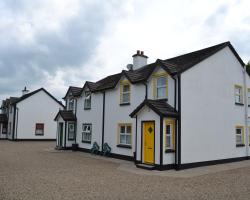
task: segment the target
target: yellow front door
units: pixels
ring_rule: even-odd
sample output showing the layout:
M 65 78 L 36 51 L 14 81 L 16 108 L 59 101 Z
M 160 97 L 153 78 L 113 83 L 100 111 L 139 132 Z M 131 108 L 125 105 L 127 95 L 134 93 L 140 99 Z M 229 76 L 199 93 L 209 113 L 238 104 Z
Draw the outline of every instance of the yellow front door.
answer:
M 154 122 L 145 122 L 143 123 L 143 127 L 144 145 L 144 163 L 153 164 L 154 164 L 154 136 L 155 132 L 154 127 Z

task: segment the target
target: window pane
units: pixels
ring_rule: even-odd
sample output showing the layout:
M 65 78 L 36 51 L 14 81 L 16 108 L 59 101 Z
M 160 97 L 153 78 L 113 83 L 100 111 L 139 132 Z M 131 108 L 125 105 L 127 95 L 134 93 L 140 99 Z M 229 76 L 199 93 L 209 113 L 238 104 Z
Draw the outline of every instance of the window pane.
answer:
M 129 102 L 129 93 L 124 93 L 126 94 L 122 94 L 122 102 L 125 103 Z
M 123 92 L 129 92 L 130 88 L 130 86 L 128 85 L 123 85 Z
M 171 138 L 168 134 L 166 137 L 166 147 L 169 148 L 171 147 Z
M 131 126 L 127 126 L 127 130 L 126 131 L 127 133 L 131 133 Z
M 121 126 L 120 129 L 120 133 L 125 133 L 125 126 Z
M 236 134 L 240 134 L 241 136 L 241 131 L 243 131 L 239 128 L 236 129 Z
M 131 135 L 126 135 L 126 143 L 127 145 L 131 145 Z
M 122 144 L 126 144 L 126 136 L 124 135 L 120 135 L 120 143 Z
M 166 96 L 166 88 L 164 87 L 160 87 L 162 88 L 157 88 L 157 98 L 165 98 Z
M 162 86 L 166 86 L 166 77 L 159 77 L 157 80 L 157 87 Z

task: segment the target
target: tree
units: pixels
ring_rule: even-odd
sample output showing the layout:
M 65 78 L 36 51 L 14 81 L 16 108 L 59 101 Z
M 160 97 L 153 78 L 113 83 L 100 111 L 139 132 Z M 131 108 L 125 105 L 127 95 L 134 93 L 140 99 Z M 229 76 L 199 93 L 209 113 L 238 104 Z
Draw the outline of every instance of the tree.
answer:
M 250 61 L 249 61 L 246 66 L 246 70 L 250 77 Z

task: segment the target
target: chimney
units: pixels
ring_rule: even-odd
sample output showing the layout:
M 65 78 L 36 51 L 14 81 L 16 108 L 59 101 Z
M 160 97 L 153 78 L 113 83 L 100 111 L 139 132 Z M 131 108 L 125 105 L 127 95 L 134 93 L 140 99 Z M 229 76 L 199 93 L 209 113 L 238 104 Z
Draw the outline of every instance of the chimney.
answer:
M 26 89 L 26 85 L 22 91 L 22 96 L 23 96 L 29 93 L 29 90 Z
M 137 50 L 136 54 L 135 54 L 131 57 L 133 57 L 133 68 L 134 70 L 144 66 L 147 65 L 147 58 L 148 58 L 145 54 L 144 56 L 144 51 Z

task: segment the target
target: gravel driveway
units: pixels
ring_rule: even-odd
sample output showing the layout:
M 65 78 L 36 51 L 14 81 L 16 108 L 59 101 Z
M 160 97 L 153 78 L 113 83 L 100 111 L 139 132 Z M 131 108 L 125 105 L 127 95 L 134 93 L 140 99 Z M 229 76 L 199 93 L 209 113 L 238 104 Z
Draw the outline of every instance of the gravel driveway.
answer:
M 200 175 L 185 177 L 164 176 L 164 172 L 155 172 L 150 174 L 150 171 L 135 169 L 132 163 L 113 159 L 105 159 L 82 152 L 60 151 L 53 150 L 54 142 L 20 142 L 0 141 L 0 200 L 11 199 L 43 200 L 86 199 L 171 199 L 190 199 L 194 200 L 209 199 L 250 199 L 250 162 L 239 167 L 236 169 L 232 169 Z M 193 169 L 194 175 L 197 170 L 203 171 L 202 168 Z M 176 174 L 177 172 L 165 172 L 165 174 Z M 187 171 L 181 171 L 182 174 L 191 173 Z M 227 165 L 221 165 L 221 168 L 227 168 Z M 132 169 L 126 170 L 122 170 L 127 167 Z M 241 162 L 237 164 L 241 166 Z

